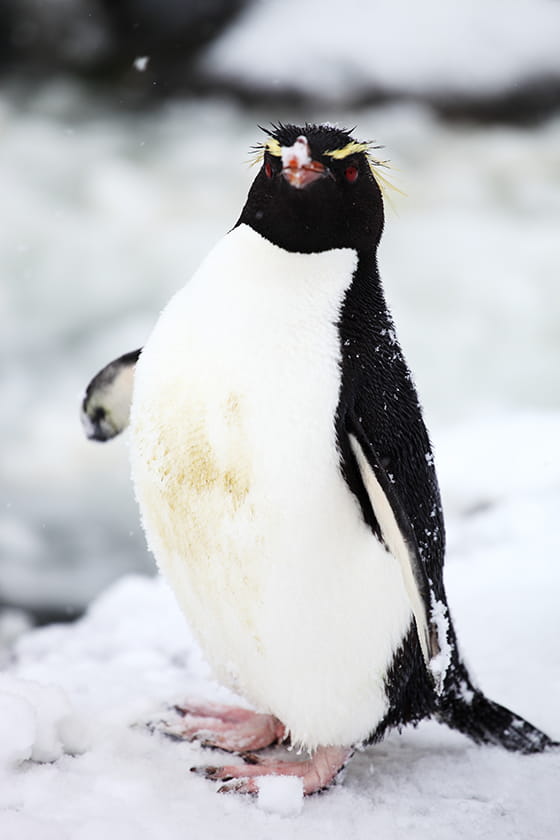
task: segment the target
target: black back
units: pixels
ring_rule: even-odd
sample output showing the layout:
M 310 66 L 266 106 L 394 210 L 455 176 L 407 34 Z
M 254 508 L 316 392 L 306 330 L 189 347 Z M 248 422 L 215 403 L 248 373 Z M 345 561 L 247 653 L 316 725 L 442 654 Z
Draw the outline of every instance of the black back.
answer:
M 336 418 L 337 438 L 341 456 L 341 468 L 349 487 L 358 499 L 365 520 L 380 541 L 383 537 L 349 442 L 349 435 L 361 430 L 374 449 L 382 470 L 388 477 L 409 526 L 427 586 L 419 586 L 428 618 L 431 610 L 430 593 L 446 604 L 442 577 L 445 547 L 445 533 L 441 503 L 431 446 L 414 385 L 395 334 L 394 326 L 381 289 L 374 254 L 360 254 L 357 270 L 344 302 L 339 321 L 342 362 L 342 384 Z M 426 666 L 413 621 L 406 638 L 395 656 L 385 680 L 390 711 L 370 740 L 379 740 L 387 727 L 420 720 L 435 710 L 436 698 L 433 680 Z

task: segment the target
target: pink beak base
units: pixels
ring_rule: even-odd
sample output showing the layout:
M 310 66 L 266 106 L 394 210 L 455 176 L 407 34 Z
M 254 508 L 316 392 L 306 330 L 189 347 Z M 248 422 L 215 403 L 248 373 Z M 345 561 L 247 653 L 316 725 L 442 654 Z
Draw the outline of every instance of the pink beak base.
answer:
M 286 164 L 282 170 L 282 175 L 288 182 L 292 186 L 297 189 L 301 189 L 307 186 L 311 183 L 325 176 L 326 172 L 325 166 L 319 162 L 312 160 L 308 163 L 302 165 L 295 155 L 285 163 Z

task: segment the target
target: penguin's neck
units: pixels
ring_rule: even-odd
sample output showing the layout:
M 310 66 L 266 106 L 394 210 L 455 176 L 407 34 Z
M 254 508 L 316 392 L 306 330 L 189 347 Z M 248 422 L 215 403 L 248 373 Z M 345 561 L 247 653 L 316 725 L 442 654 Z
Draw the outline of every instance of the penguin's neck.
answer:
M 187 286 L 211 283 L 228 295 L 233 294 L 239 300 L 244 298 L 248 309 L 257 312 L 260 305 L 268 309 L 274 300 L 276 306 L 310 310 L 314 304 L 320 307 L 322 301 L 329 301 L 336 306 L 335 321 L 346 292 L 352 283 L 358 261 L 357 252 L 351 248 L 336 248 L 326 251 L 305 253 L 286 250 L 272 242 L 245 223 L 240 223 L 218 243 Z

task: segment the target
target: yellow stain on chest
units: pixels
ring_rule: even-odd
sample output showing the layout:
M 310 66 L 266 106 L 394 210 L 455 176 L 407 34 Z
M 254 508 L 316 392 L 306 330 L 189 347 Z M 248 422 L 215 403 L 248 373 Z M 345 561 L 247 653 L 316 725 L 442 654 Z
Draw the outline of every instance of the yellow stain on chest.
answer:
M 228 442 L 228 450 L 225 457 L 220 458 L 210 442 L 206 424 L 203 417 L 190 428 L 188 437 L 187 460 L 184 469 L 176 478 L 180 483 L 184 483 L 189 490 L 199 494 L 211 491 L 223 491 L 232 502 L 234 509 L 238 509 L 242 505 L 250 490 L 249 460 L 246 449 L 246 442 L 243 436 L 240 397 L 232 392 L 226 400 L 223 412 L 223 421 L 226 428 L 226 435 Z
M 183 593 L 185 611 L 193 619 L 202 604 L 204 612 L 213 611 L 214 633 L 223 625 L 222 633 L 226 638 L 232 631 L 232 621 L 244 627 L 258 650 L 262 644 L 255 626 L 254 614 L 261 602 L 259 569 L 262 561 L 262 539 L 255 527 L 253 506 L 250 500 L 252 461 L 244 420 L 242 395 L 230 392 L 219 405 L 191 404 L 191 411 L 187 406 L 178 424 L 176 412 L 171 423 L 160 416 L 157 443 L 148 457 L 152 481 L 143 490 L 150 509 L 152 527 L 159 535 L 161 550 L 156 556 L 173 579 L 186 582 L 178 584 Z

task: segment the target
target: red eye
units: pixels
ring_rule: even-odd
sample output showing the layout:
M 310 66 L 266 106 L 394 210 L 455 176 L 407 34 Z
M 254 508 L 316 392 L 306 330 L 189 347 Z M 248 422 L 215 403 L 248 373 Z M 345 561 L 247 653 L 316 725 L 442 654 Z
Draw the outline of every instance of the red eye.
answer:
M 273 170 L 272 165 L 270 161 L 266 161 L 264 165 L 264 169 L 266 177 L 270 179 L 273 175 Z
M 359 172 L 357 166 L 348 166 L 345 170 L 344 174 L 346 179 L 349 183 L 353 183 L 357 180 Z

